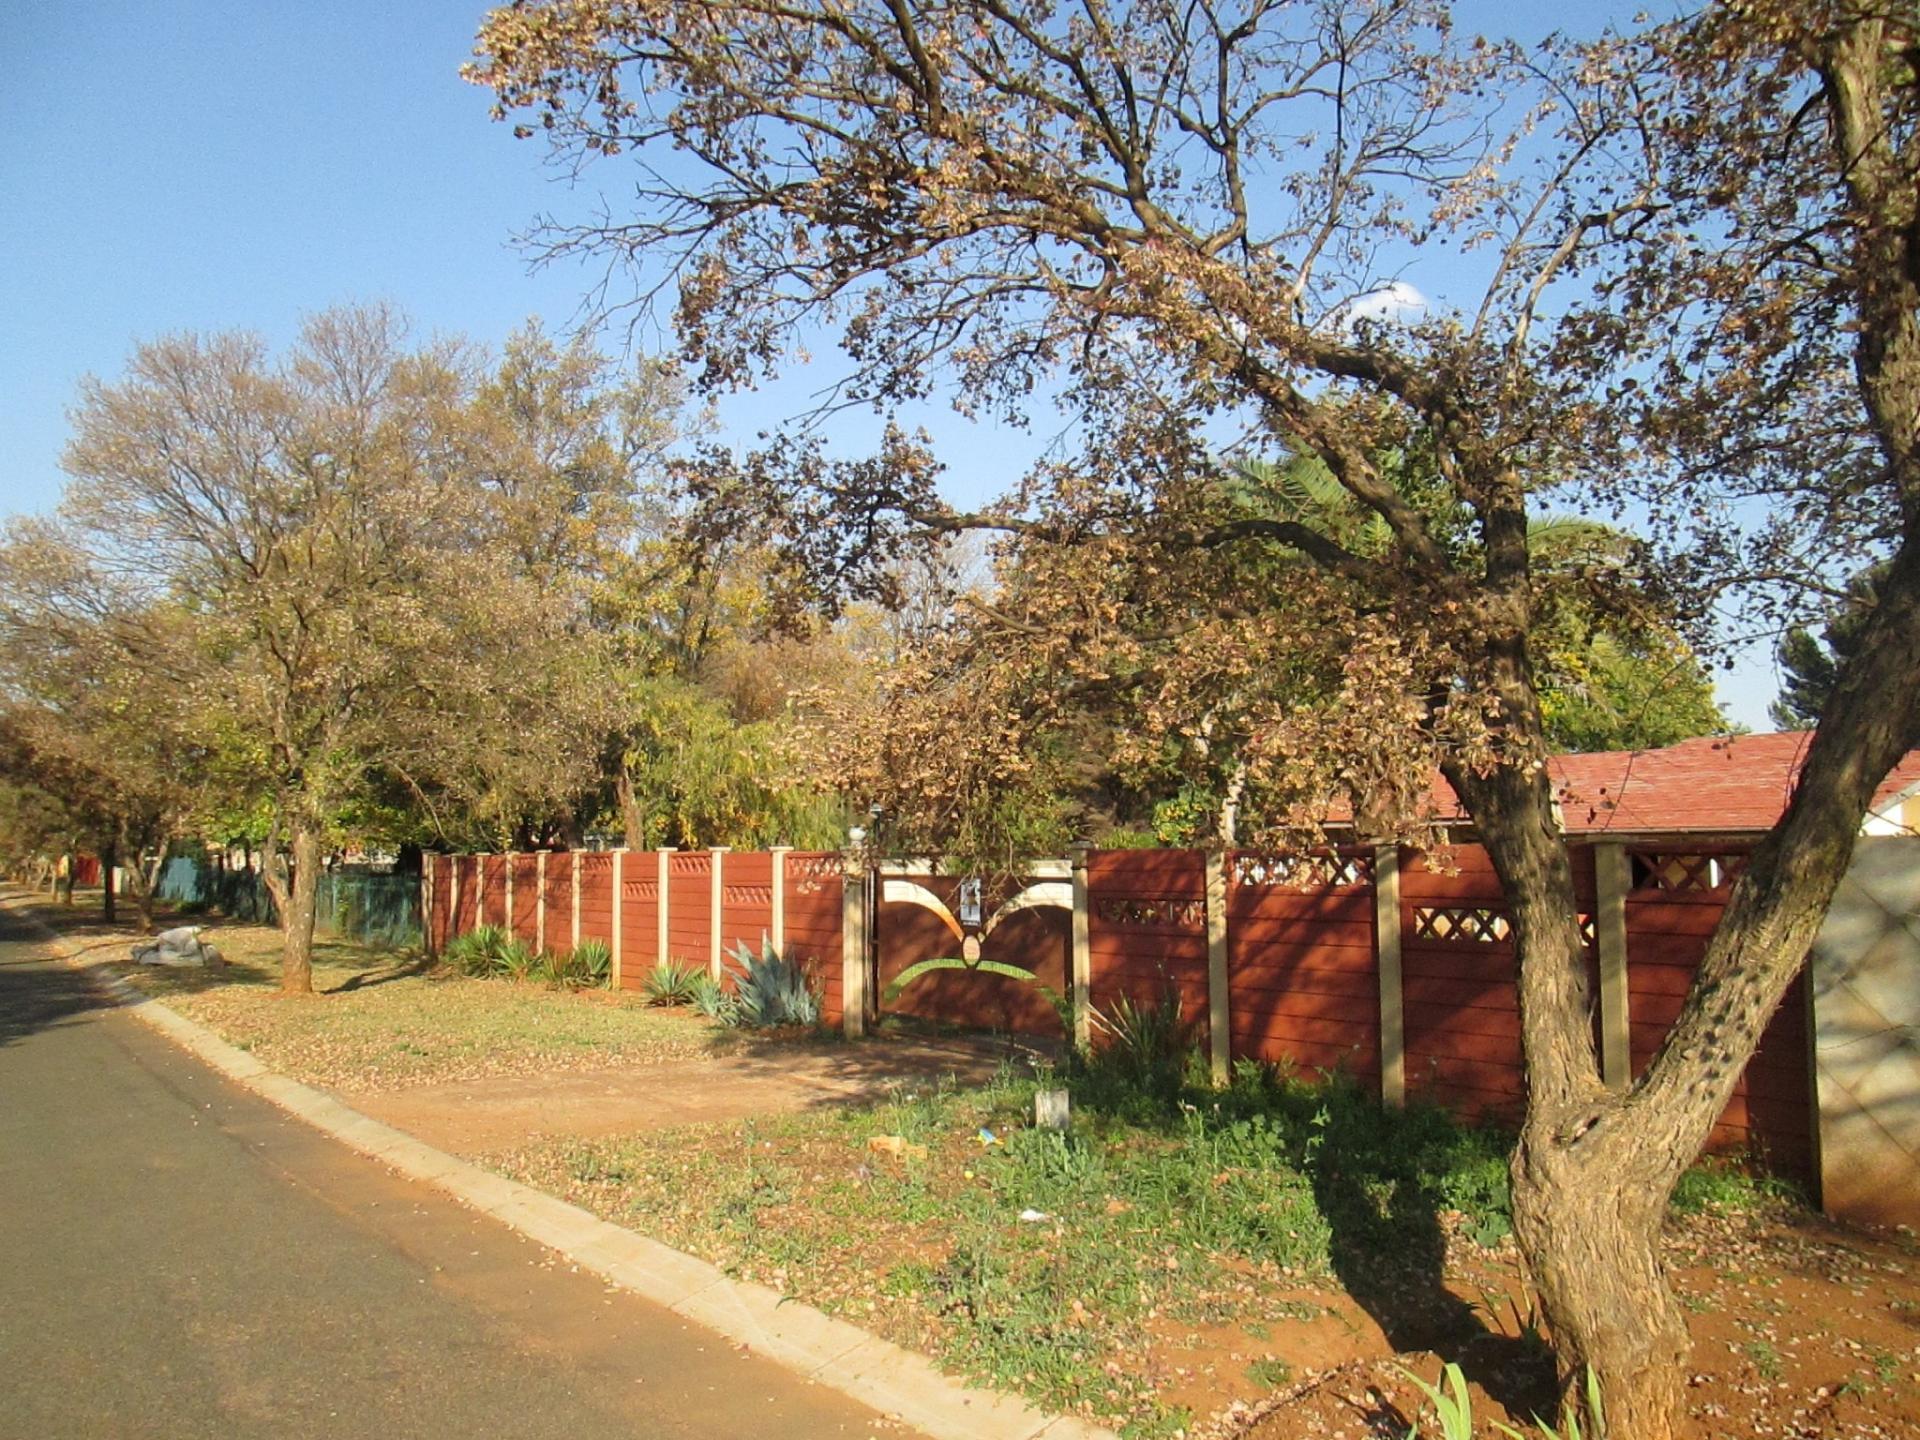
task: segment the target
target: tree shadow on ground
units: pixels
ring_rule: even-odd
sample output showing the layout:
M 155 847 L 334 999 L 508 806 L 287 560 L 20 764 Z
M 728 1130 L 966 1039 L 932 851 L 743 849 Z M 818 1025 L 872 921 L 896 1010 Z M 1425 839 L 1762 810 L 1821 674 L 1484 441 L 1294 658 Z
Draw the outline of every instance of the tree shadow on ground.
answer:
M 84 970 L 64 966 L 42 954 L 15 952 L 0 962 L 0 1047 L 8 1046 L 35 1033 L 67 1024 L 86 1012 L 113 1007 L 114 1001 Z M 9 910 L 0 910 L 0 941 L 25 947 L 44 943 L 45 935 L 33 923 Z
M 70 1023 L 84 1012 L 112 1008 L 114 1001 L 97 987 L 86 974 L 43 961 L 10 960 L 0 964 L 0 1049 L 36 1033 Z
M 1482 1225 L 1493 1240 L 1506 1228 L 1506 1135 L 1465 1125 L 1433 1107 L 1386 1108 L 1359 1082 L 1340 1076 L 1313 1083 L 1264 1067 L 1244 1066 L 1224 1091 L 1204 1084 L 1204 1071 L 1163 1069 L 1142 1096 L 1140 1075 L 1126 1076 L 1117 1087 L 1102 1079 L 1097 1056 L 1089 1073 L 1075 1077 L 1076 1098 L 1137 1123 L 1151 1123 L 1155 1113 L 1169 1134 L 1180 1131 L 1183 1113 L 1204 1112 L 1216 1126 L 1244 1120 L 1271 1126 L 1284 1138 L 1285 1163 L 1305 1177 L 1329 1232 L 1328 1261 L 1341 1286 L 1378 1326 L 1395 1354 L 1429 1352 L 1460 1368 L 1511 1415 L 1552 1414 L 1557 1384 L 1552 1351 L 1517 1309 L 1509 1327 L 1504 1294 L 1470 1302 L 1447 1283 L 1449 1243 L 1448 1212 L 1465 1212 L 1465 1223 Z
M 324 994 L 345 994 L 428 974 L 438 968 L 439 962 L 433 957 L 422 952 L 389 958 L 374 967 L 358 971 L 339 983 L 324 990 Z

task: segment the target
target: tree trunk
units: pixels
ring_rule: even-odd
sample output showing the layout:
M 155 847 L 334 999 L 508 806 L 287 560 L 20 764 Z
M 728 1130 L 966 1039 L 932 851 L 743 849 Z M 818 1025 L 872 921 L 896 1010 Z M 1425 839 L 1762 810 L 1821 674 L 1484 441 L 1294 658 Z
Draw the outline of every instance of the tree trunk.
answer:
M 290 820 L 291 864 L 279 845 L 278 826 L 270 833 L 262 849 L 263 874 L 279 918 L 283 936 L 282 993 L 287 994 L 312 994 L 312 947 L 316 916 L 321 847 L 318 828 L 303 818 Z
M 74 890 L 77 877 L 77 853 L 70 848 L 64 853 L 62 860 L 64 875 L 61 897 L 62 903 L 70 907 L 74 904 Z
M 115 873 L 117 854 L 117 845 L 110 841 L 102 847 L 101 861 L 102 873 L 102 918 L 105 923 L 114 924 L 116 917 L 116 900 Z
M 1629 1144 L 1604 1121 L 1578 1138 L 1560 1137 L 1528 1124 L 1513 1161 L 1513 1225 L 1559 1357 L 1562 1401 L 1575 1414 L 1582 1408 L 1588 1366 L 1599 1381 L 1606 1429 L 1584 1414 L 1585 1433 L 1662 1440 L 1681 1434 L 1684 1414 L 1685 1363 L 1691 1344 L 1684 1314 L 1671 1293 L 1661 1252 L 1662 1221 L 1678 1168 L 1670 1160 Z
M 635 793 L 630 774 L 623 765 L 617 779 L 617 798 L 621 813 L 626 847 L 630 850 L 647 849 L 646 812 Z
M 150 935 L 154 929 L 154 896 L 157 885 L 154 873 L 149 870 L 144 856 L 136 849 L 132 854 L 133 863 L 124 866 L 129 894 L 136 906 L 139 932 Z

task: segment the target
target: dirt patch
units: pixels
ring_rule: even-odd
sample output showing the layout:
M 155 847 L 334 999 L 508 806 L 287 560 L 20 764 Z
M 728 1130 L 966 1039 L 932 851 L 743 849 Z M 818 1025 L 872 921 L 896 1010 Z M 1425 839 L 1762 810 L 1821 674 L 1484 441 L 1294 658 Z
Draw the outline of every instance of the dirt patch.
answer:
M 931 1085 L 951 1076 L 960 1085 L 984 1084 L 1010 1054 L 1006 1045 L 987 1041 L 901 1037 L 856 1045 L 742 1042 L 734 1053 L 535 1077 L 482 1078 L 398 1089 L 340 1087 L 338 1093 L 360 1110 L 453 1153 L 469 1156 L 515 1147 L 536 1138 L 595 1138 L 878 1102 L 901 1086 Z
M 1874 1234 L 1838 1226 L 1807 1212 L 1781 1210 L 1769 1215 L 1702 1216 L 1676 1220 L 1669 1228 L 1668 1258 L 1693 1341 L 1687 1395 L 1693 1433 L 1703 1440 L 1742 1440 L 1761 1435 L 1797 1440 L 1892 1440 L 1920 1433 L 1920 1250 L 1908 1233 Z M 1485 1341 L 1463 1336 L 1465 1346 L 1433 1352 L 1361 1355 L 1325 1370 L 1309 1369 L 1278 1394 L 1216 1414 L 1195 1436 L 1269 1440 L 1402 1440 L 1417 1420 L 1423 1434 L 1438 1433 L 1430 1409 L 1404 1371 L 1435 1381 L 1446 1359 L 1460 1362 L 1468 1377 L 1476 1421 L 1504 1420 L 1525 1425 L 1551 1398 L 1517 1404 L 1510 1377 L 1489 1374 Z M 1448 1287 L 1465 1296 L 1478 1292 L 1487 1334 L 1531 1343 L 1523 1285 L 1510 1243 L 1485 1253 L 1468 1246 L 1449 1269 Z

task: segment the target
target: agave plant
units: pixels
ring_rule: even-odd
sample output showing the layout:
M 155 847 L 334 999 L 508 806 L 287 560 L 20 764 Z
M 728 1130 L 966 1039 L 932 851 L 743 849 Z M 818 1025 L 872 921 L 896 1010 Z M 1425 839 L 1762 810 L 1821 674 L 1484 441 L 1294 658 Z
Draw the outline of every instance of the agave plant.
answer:
M 705 980 L 709 986 L 714 984 L 701 968 L 693 964 L 662 958 L 643 981 L 642 990 L 648 1004 L 662 1006 L 694 1005 L 700 981 Z
M 819 986 L 807 966 L 781 953 L 765 939 L 757 956 L 741 941 L 730 956 L 738 969 L 734 994 L 741 1024 L 761 1028 L 789 1025 L 813 1025 L 819 1023 L 821 1008 Z
M 688 987 L 688 1003 L 704 1017 L 729 1026 L 739 1024 L 738 1002 L 736 996 L 728 992 L 705 971 L 696 971 Z

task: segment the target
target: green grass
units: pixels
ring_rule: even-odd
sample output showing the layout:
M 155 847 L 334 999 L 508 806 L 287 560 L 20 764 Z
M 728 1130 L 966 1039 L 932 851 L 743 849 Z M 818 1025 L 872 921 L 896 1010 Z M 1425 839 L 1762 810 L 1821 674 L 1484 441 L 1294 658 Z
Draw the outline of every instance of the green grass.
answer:
M 281 937 L 275 929 L 222 925 L 215 938 L 231 964 L 217 973 L 125 966 L 134 981 L 181 1012 L 208 1025 L 277 1071 L 311 1083 L 349 1090 L 369 1090 L 507 1075 L 532 1075 L 711 1055 L 714 1043 L 709 1027 L 646 1007 L 638 998 L 571 992 L 504 980 L 463 977 L 413 956 L 369 951 L 344 941 L 316 941 L 313 997 L 282 998 L 277 989 Z
M 1426 1110 L 1385 1111 L 1355 1086 L 1309 1084 L 1249 1065 L 1226 1091 L 1183 1090 L 1154 1101 L 1104 1088 L 1096 1076 L 1074 1076 L 1076 1127 L 1065 1135 L 1027 1125 L 1038 1079 L 1004 1071 L 995 1083 L 972 1091 L 929 1085 L 864 1109 L 795 1115 L 758 1124 L 539 1146 L 496 1160 L 507 1171 L 933 1353 L 965 1377 L 1020 1391 L 1053 1410 L 1090 1414 L 1144 1436 L 1178 1429 L 1192 1418 L 1162 1403 L 1140 1355 L 1167 1328 L 1239 1324 L 1262 1340 L 1275 1324 L 1324 1314 L 1297 1294 L 1366 1259 L 1401 1268 L 1416 1253 L 1439 1259 L 1439 1210 L 1504 1201 L 1504 1141 Z M 927 1147 L 927 1158 L 900 1163 L 875 1154 L 866 1142 L 880 1135 Z
M 1804 1198 L 1796 1187 L 1786 1179 L 1753 1172 L 1730 1161 L 1714 1158 L 1703 1162 L 1684 1172 L 1671 1197 L 1671 1210 L 1683 1215 L 1707 1213 L 1737 1214 L 1756 1211 L 1772 1206 L 1804 1203 Z
M 1757 1373 L 1765 1380 L 1777 1381 L 1783 1373 L 1782 1359 L 1776 1347 L 1764 1340 L 1753 1340 L 1742 1346 L 1742 1352 L 1754 1366 Z
M 1378 1294 L 1410 1277 L 1446 1269 L 1449 1240 L 1496 1244 L 1508 1231 L 1507 1135 L 1463 1125 L 1434 1108 L 1388 1109 L 1349 1081 L 1309 1082 L 1270 1068 L 1242 1064 L 1222 1091 L 1159 1070 L 1143 1085 L 1095 1066 L 1068 1074 L 1076 1118 L 1068 1135 L 1031 1127 L 1033 1091 L 1062 1079 L 1006 1071 L 984 1088 L 921 1085 L 869 1107 L 607 1139 L 555 1141 L 493 1158 L 495 1167 L 926 1352 L 968 1379 L 1018 1391 L 1051 1410 L 1082 1414 L 1142 1436 L 1174 1432 L 1193 1418 L 1165 1401 L 1150 1356 L 1172 1336 L 1237 1326 L 1246 1352 L 1265 1353 L 1277 1324 L 1311 1322 L 1340 1288 Z M 1703 1185 L 1724 1205 L 1773 1192 L 1717 1175 Z M 927 1149 L 924 1159 L 892 1160 L 867 1144 L 886 1135 Z M 1274 1360 L 1247 1383 L 1272 1390 L 1285 1369 Z

